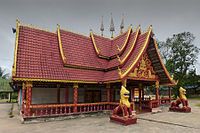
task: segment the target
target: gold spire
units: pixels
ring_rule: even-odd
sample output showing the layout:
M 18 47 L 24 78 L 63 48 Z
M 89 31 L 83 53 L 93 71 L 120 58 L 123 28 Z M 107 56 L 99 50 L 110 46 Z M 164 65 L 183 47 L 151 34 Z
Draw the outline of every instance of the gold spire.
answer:
M 122 16 L 122 19 L 120 27 L 120 33 L 122 34 L 123 33 L 124 23 L 124 13 Z
M 112 12 L 111 15 L 111 19 L 110 28 L 111 34 L 111 38 L 113 38 L 113 32 L 115 31 L 113 18 L 112 16 Z
M 100 31 L 101 29 L 101 36 L 103 36 L 104 27 L 103 22 L 103 15 L 102 17 Z

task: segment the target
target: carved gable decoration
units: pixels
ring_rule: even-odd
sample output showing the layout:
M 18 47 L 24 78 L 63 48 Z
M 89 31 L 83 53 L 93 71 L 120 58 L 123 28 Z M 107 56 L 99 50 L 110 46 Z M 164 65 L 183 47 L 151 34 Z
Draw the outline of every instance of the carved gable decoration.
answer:
M 136 66 L 137 66 L 133 71 L 133 72 L 129 74 L 129 77 L 133 78 L 137 78 L 152 79 L 157 79 L 157 77 L 155 71 L 154 71 L 152 66 L 151 63 L 151 62 L 146 52 L 142 57 L 141 59 Z

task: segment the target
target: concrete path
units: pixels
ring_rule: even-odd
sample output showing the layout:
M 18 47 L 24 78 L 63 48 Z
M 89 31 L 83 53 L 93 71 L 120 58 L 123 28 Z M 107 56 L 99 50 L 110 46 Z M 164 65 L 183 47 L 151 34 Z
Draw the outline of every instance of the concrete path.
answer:
M 108 116 L 80 118 L 62 121 L 58 121 L 42 123 L 32 124 L 22 124 L 17 117 L 9 118 L 8 113 L 11 106 L 10 104 L 6 104 L 0 105 L 0 129 L 0 133 L 26 133 L 28 132 L 35 133 L 89 133 L 95 132 L 96 133 L 132 133 L 130 132 L 137 133 L 200 133 L 200 108 L 193 105 L 200 101 L 192 101 L 192 113 L 185 114 L 185 113 L 164 112 L 155 114 L 148 113 L 139 115 L 138 123 L 134 125 L 127 126 L 123 126 L 110 122 Z
M 195 105 L 195 104 L 200 103 L 200 101 L 196 100 L 193 100 L 188 103 L 191 103 L 192 111 L 191 113 L 182 113 L 172 112 L 168 112 L 168 108 L 167 106 L 167 111 L 165 107 L 164 106 L 162 110 L 165 110 L 161 113 L 153 114 L 147 113 L 149 114 L 143 114 L 139 115 L 139 119 L 140 118 L 143 120 L 147 120 L 155 122 L 159 122 L 171 124 L 178 125 L 185 127 L 195 128 L 200 130 L 200 108 L 196 106 Z

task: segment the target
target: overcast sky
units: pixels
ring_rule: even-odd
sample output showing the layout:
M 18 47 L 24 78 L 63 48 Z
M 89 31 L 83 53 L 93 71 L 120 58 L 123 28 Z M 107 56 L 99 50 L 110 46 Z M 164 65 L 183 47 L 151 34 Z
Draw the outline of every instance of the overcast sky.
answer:
M 33 0 L 35 1 L 27 0 L 0 0 L 0 66 L 5 67 L 9 73 L 12 69 L 14 51 L 15 39 L 15 34 L 12 33 L 12 27 L 15 27 L 15 21 L 17 17 L 23 23 L 28 24 L 32 24 L 44 28 L 48 29 L 53 32 L 56 31 L 56 24 L 60 24 L 62 28 L 88 35 L 91 28 L 95 33 L 100 33 L 99 27 L 100 27 L 101 16 L 104 15 L 104 21 L 105 35 L 110 36 L 109 28 L 110 18 L 111 11 L 113 15 L 116 32 L 115 34 L 118 34 L 121 21 L 122 14 L 124 13 L 125 17 L 125 29 L 131 24 L 135 27 L 141 25 L 142 30 L 146 30 L 149 25 L 153 24 L 153 30 L 157 39 L 161 41 L 165 41 L 167 37 L 170 37 L 174 34 L 186 31 L 193 33 L 196 38 L 195 43 L 200 48 L 200 0 Z M 200 73 L 200 55 L 196 67 L 199 75 Z

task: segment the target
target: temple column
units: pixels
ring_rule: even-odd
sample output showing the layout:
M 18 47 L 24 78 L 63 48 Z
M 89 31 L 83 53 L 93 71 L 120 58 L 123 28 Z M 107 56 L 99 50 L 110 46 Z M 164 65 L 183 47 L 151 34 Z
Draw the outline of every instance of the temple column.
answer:
M 111 96 L 110 95 L 111 93 L 110 84 L 106 84 L 106 88 L 107 96 L 107 102 L 110 102 L 111 100 Z
M 142 91 L 142 83 L 139 83 L 139 109 L 141 112 L 142 108 L 142 93 L 141 95 Z
M 73 100 L 74 107 L 73 112 L 76 113 L 77 112 L 77 108 L 78 98 L 78 84 L 76 83 L 74 83 L 73 88 L 73 97 L 74 95 Z
M 159 81 L 156 81 L 155 85 L 156 89 L 156 100 L 159 102 L 157 103 L 161 103 L 158 101 L 160 100 L 159 97 Z
M 30 107 L 32 102 L 32 82 L 26 82 L 25 87 L 26 85 L 25 89 L 26 87 L 26 106 L 25 111 L 26 109 L 25 114 L 26 116 L 30 116 L 31 115 L 31 111 Z

